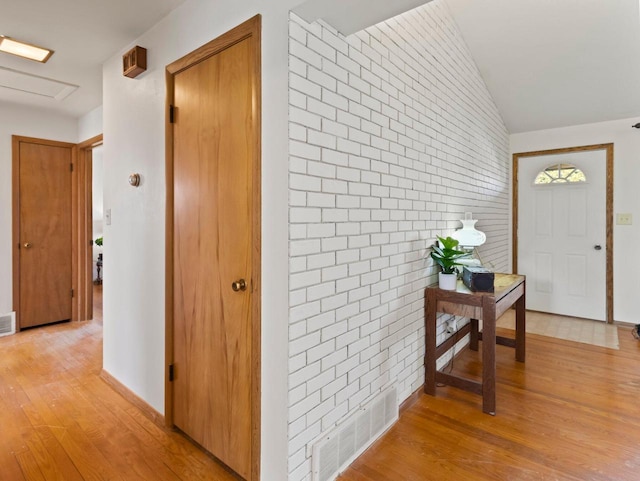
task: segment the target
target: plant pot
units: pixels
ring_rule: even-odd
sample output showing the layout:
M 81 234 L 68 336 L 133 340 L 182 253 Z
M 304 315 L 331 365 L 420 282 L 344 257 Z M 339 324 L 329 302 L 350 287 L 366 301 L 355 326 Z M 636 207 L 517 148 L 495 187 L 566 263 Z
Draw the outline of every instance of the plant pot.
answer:
M 446 274 L 439 271 L 439 288 L 445 290 L 451 290 L 455 291 L 457 286 L 457 274 L 453 273 L 454 274 Z

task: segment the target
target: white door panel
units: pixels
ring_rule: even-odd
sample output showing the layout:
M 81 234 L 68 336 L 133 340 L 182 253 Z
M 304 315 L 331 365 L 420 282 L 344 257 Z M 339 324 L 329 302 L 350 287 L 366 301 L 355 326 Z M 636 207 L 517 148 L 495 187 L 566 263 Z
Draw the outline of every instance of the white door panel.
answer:
M 606 152 L 602 150 L 521 158 L 519 163 L 518 222 L 518 273 L 527 275 L 527 309 L 606 321 L 606 249 L 596 250 L 595 245 L 606 246 Z M 588 182 L 534 185 L 534 181 L 538 173 L 555 164 L 573 164 L 585 173 Z

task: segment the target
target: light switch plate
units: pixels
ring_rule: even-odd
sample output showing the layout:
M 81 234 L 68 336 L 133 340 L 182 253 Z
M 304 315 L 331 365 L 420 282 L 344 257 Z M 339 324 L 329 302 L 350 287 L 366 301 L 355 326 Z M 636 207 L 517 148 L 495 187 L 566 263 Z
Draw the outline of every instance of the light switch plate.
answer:
M 632 225 L 632 214 L 630 213 L 618 213 L 616 216 L 616 224 L 619 225 Z
M 111 225 L 111 209 L 106 209 L 104 214 L 105 224 L 107 225 Z

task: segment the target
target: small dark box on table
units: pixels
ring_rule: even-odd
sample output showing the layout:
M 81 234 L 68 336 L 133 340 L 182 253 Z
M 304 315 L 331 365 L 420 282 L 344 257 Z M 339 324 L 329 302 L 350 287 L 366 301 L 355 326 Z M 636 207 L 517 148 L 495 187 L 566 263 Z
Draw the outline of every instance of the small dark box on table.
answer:
M 462 278 L 466 287 L 475 292 L 494 292 L 494 274 L 491 270 L 481 267 L 464 266 Z

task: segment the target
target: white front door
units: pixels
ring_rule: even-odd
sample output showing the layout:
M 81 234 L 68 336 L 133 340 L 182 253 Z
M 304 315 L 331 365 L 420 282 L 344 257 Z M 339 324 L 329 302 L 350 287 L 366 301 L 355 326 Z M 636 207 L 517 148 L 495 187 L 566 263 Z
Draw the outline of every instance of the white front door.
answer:
M 528 276 L 526 298 L 527 309 L 564 315 L 606 321 L 606 150 L 594 150 L 520 158 L 518 170 L 518 273 Z M 575 166 L 585 174 L 586 182 L 555 182 L 544 184 L 535 184 L 536 176 L 550 166 Z M 559 173 L 561 178 L 572 169 L 564 168 Z M 550 170 L 551 177 L 557 176 Z

